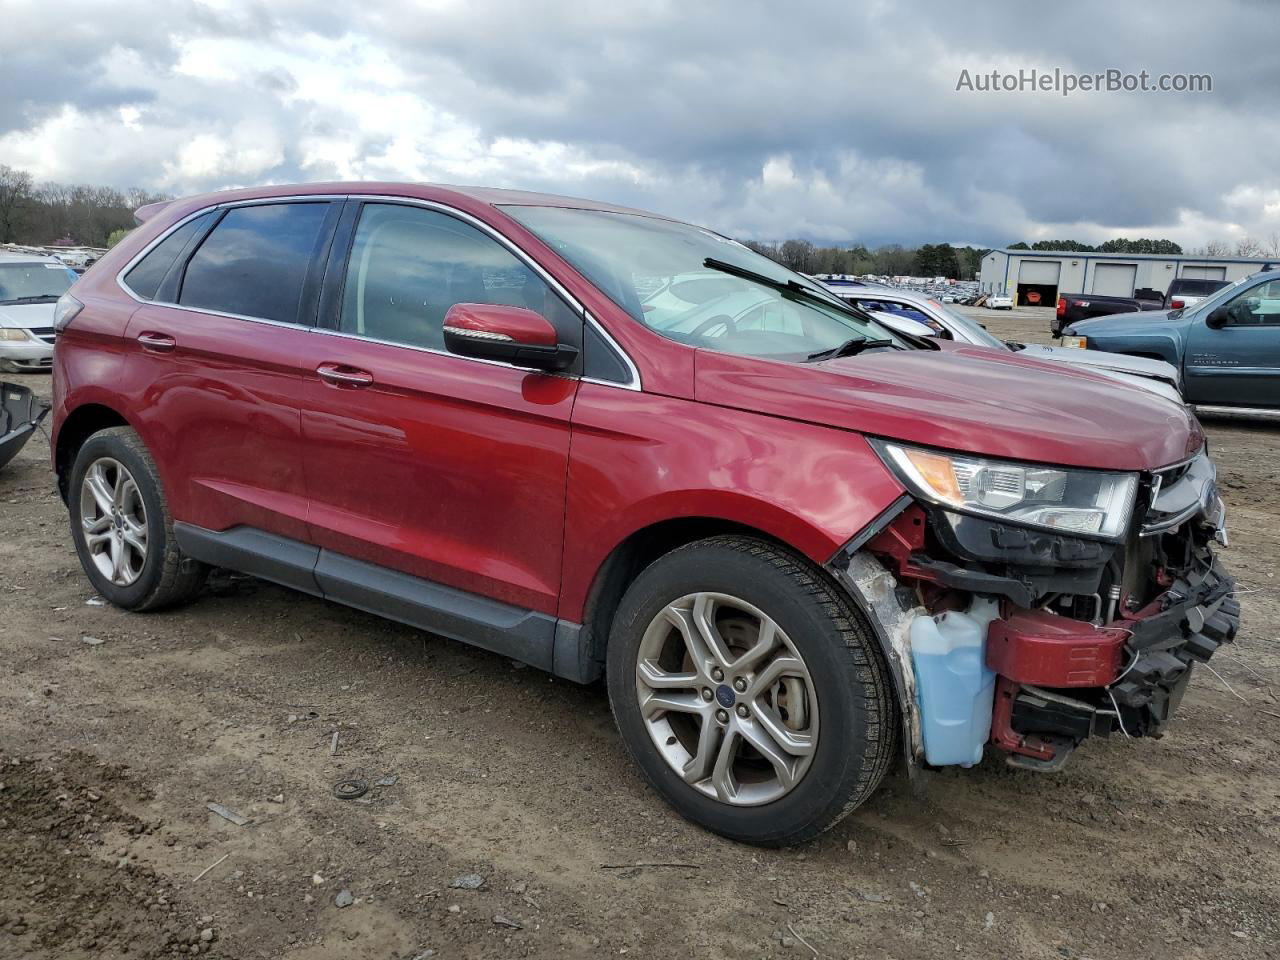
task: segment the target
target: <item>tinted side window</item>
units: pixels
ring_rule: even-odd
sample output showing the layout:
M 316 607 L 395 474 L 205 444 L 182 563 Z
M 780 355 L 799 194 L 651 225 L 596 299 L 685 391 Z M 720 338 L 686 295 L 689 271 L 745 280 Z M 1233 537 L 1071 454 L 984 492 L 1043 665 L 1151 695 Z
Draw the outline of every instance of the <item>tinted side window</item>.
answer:
M 325 238 L 324 225 L 330 204 L 326 202 L 257 205 L 230 209 L 196 251 L 187 265 L 179 299 L 182 305 L 283 322 L 297 322 L 300 299 L 306 275 Z
M 154 299 L 165 275 L 185 249 L 187 245 L 204 227 L 212 214 L 206 213 L 179 227 L 157 245 L 125 275 L 124 281 L 136 295 L 145 299 Z
M 353 240 L 343 291 L 340 328 L 344 332 L 399 344 L 443 350 L 443 318 L 455 303 L 486 303 L 525 307 L 544 315 L 557 329 L 561 342 L 581 347 L 582 320 L 529 268 L 496 240 L 458 219 L 433 210 L 394 204 L 369 204 L 364 207 Z

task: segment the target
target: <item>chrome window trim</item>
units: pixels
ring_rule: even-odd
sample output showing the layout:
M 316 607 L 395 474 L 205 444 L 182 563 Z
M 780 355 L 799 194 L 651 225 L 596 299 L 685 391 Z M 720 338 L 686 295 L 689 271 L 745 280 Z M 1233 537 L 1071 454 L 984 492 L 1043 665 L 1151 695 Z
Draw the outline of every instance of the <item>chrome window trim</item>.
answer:
M 363 195 L 302 194 L 266 197 L 222 202 L 195 210 L 160 233 L 122 267 L 115 276 L 117 286 L 138 304 L 153 304 L 190 313 L 205 314 L 377 343 L 470 361 L 521 370 L 530 369 L 501 361 L 463 356 L 445 351 L 365 337 L 308 325 L 248 316 L 157 300 L 149 300 L 136 294 L 125 281 L 125 275 L 173 232 L 189 222 L 211 212 L 239 207 L 301 201 L 332 202 L 350 200 L 389 203 L 432 209 L 461 220 L 478 229 L 498 242 L 535 273 L 584 318 L 620 357 L 632 378 L 626 383 L 583 377 L 576 378 L 583 382 L 633 391 L 642 391 L 641 377 L 633 360 L 594 316 L 553 277 L 507 237 L 474 216 L 443 203 L 395 195 Z

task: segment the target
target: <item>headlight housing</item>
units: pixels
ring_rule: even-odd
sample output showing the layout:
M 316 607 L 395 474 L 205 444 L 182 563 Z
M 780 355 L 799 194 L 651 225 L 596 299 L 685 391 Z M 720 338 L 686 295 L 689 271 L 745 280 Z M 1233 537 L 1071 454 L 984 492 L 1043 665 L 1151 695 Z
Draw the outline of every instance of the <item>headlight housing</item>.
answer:
M 1060 338 L 1061 346 L 1070 348 L 1087 349 L 1088 344 L 1087 337 L 1073 336 L 1064 336 Z
M 947 509 L 1064 534 L 1118 541 L 1125 537 L 1132 515 L 1138 484 L 1138 474 L 1096 471 L 989 459 L 875 440 L 872 445 L 902 482 L 918 497 Z
M 0 341 L 25 341 L 32 339 L 25 330 L 17 328 L 0 328 Z

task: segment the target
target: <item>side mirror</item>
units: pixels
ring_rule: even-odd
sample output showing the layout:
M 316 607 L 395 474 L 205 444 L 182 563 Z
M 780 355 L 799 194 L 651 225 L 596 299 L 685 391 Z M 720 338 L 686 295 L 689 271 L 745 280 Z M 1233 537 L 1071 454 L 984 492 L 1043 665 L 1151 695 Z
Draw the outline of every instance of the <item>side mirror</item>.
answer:
M 449 308 L 443 323 L 443 336 L 446 349 L 461 356 L 500 361 L 523 367 L 546 371 L 561 371 L 571 367 L 579 353 L 576 347 L 558 343 L 554 326 L 542 315 L 527 308 L 494 304 L 458 303 Z
M 1221 306 L 1212 310 L 1206 318 L 1205 322 L 1208 327 L 1214 329 L 1220 329 L 1227 325 L 1230 320 L 1229 308 L 1226 306 Z

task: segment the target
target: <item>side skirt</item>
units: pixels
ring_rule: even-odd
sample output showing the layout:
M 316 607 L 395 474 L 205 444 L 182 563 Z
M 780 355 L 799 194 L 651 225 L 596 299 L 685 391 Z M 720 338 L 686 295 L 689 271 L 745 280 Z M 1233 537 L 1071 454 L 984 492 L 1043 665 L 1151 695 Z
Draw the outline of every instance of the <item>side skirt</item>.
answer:
M 503 655 L 577 682 L 592 682 L 599 674 L 599 667 L 578 649 L 581 626 L 548 615 L 504 603 L 250 527 L 214 531 L 179 522 L 175 524 L 175 536 L 182 551 L 196 560 L 241 572 Z

